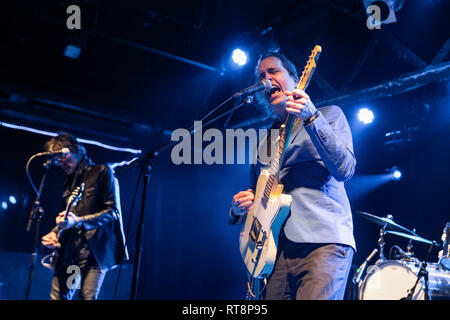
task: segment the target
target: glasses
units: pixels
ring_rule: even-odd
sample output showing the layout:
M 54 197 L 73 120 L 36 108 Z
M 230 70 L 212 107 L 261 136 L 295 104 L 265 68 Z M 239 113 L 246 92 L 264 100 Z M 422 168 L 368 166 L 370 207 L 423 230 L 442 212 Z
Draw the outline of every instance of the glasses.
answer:
M 62 160 L 68 160 L 71 155 L 71 152 L 63 155 L 54 156 L 52 159 L 52 161 L 54 165 L 58 165 Z

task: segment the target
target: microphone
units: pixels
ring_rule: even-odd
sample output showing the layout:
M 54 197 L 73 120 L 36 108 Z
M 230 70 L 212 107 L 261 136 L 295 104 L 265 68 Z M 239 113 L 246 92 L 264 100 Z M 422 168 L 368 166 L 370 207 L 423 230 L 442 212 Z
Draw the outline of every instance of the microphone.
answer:
M 373 257 L 378 251 L 379 250 L 375 248 L 372 252 L 366 259 L 362 264 L 356 271 L 353 278 L 353 283 L 357 284 L 360 280 L 363 273 L 365 269 L 367 264 Z
M 252 94 L 256 92 L 261 91 L 263 90 L 268 91 L 272 88 L 272 84 L 270 80 L 266 79 L 263 79 L 258 83 L 247 88 L 241 90 L 232 95 L 234 99 L 243 95 Z
M 65 155 L 69 153 L 71 153 L 70 152 L 69 148 L 63 148 L 57 151 L 53 151 L 43 152 L 35 154 L 35 157 L 44 156 L 52 156 L 61 155 Z

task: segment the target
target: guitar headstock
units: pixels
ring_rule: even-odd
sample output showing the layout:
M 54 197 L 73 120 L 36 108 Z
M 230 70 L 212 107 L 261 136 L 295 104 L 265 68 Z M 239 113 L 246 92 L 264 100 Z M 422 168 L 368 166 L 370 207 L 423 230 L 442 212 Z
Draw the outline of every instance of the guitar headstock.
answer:
M 85 183 L 82 183 L 82 184 L 74 189 L 69 198 L 68 203 L 72 205 L 72 206 L 76 206 L 76 205 L 81 199 L 84 191 L 85 185 Z
M 312 75 L 317 65 L 317 61 L 319 57 L 322 50 L 321 46 L 320 45 L 316 45 L 312 51 L 303 72 L 302 73 L 297 89 L 305 90 L 308 85 Z

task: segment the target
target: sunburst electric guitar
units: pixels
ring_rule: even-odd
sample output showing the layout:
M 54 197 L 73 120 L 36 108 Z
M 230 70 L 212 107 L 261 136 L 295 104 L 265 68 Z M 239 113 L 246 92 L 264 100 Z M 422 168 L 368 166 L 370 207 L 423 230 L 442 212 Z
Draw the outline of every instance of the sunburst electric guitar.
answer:
M 248 212 L 240 234 L 240 249 L 241 255 L 246 266 L 250 277 L 254 279 L 263 279 L 268 277 L 272 272 L 275 262 L 277 252 L 278 238 L 281 228 L 289 213 L 291 201 L 290 195 L 283 194 L 283 185 L 279 183 L 278 177 L 281 165 L 294 125 L 296 118 L 294 115 L 288 114 L 286 121 L 281 126 L 279 132 L 277 153 L 271 159 L 271 164 L 270 168 L 261 170 L 257 183 L 253 207 Z M 316 67 L 316 63 L 321 51 L 321 47 L 316 45 L 313 50 L 304 69 L 299 83 L 297 89 L 305 90 Z

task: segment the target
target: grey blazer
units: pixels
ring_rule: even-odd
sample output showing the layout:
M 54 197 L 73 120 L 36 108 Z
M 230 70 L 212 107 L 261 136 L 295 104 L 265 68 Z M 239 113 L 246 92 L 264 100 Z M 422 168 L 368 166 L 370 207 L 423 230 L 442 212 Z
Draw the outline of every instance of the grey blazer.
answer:
M 284 226 L 284 233 L 289 240 L 299 243 L 334 243 L 348 245 L 356 249 L 353 233 L 353 224 L 350 204 L 344 186 L 344 182 L 352 177 L 355 171 L 356 161 L 353 150 L 352 136 L 348 123 L 344 114 L 338 106 L 328 106 L 319 109 L 319 116 L 311 123 L 305 127 L 302 121 L 294 130 L 286 151 L 279 175 L 280 181 L 284 186 L 284 193 L 292 196 L 291 210 Z M 257 164 L 252 167 L 252 182 L 251 186 L 255 191 L 256 181 L 261 169 L 271 164 L 262 162 L 258 159 Z

